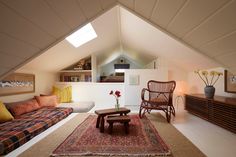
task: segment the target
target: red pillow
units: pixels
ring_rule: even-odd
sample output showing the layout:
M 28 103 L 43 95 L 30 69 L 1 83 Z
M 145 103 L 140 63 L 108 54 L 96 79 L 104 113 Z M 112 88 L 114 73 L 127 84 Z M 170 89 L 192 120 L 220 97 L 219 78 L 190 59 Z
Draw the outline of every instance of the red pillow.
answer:
M 57 100 L 57 96 L 55 95 L 51 95 L 49 96 L 35 96 L 35 97 L 37 101 L 41 107 L 51 107 L 49 106 L 54 107 L 58 105 Z
M 39 109 L 40 107 L 38 103 L 35 99 L 32 99 L 28 100 L 19 102 L 7 103 L 5 103 L 7 108 L 8 108 L 13 115 L 14 116 L 18 116 L 23 114 L 26 113 Z

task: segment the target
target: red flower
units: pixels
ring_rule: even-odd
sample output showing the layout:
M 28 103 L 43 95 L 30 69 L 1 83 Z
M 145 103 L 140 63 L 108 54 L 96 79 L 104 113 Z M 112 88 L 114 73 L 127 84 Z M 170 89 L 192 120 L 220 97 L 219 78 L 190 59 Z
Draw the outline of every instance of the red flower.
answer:
M 116 90 L 114 93 L 112 89 L 109 94 L 111 95 L 115 95 L 114 96 L 116 99 L 120 97 L 122 95 L 120 94 L 121 92 L 117 90 Z
M 115 95 L 118 97 L 122 96 L 120 95 L 120 91 L 116 90 L 118 91 L 115 91 Z
M 112 95 L 113 94 L 113 90 L 111 90 L 109 94 Z

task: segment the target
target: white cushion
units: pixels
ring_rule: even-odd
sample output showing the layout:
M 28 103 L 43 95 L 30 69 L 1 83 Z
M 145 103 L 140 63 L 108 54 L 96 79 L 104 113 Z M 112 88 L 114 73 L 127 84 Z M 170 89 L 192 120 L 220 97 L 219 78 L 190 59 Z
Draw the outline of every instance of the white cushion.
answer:
M 94 102 L 90 101 L 86 101 L 82 102 L 78 102 L 66 103 L 61 103 L 57 106 L 60 107 L 66 108 L 68 107 L 73 108 L 73 112 L 76 113 L 88 112 L 89 111 L 95 106 Z

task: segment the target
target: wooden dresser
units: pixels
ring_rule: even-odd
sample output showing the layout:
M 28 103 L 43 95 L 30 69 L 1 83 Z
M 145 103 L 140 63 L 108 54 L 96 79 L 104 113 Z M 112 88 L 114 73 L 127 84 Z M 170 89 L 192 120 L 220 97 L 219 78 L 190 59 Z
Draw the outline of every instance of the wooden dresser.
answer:
M 219 96 L 215 96 L 214 99 L 208 99 L 202 94 L 194 94 L 190 95 L 186 95 L 185 97 L 186 99 L 185 103 L 186 101 L 185 109 L 191 113 L 202 118 L 233 132 L 236 133 L 236 98 L 232 98 Z

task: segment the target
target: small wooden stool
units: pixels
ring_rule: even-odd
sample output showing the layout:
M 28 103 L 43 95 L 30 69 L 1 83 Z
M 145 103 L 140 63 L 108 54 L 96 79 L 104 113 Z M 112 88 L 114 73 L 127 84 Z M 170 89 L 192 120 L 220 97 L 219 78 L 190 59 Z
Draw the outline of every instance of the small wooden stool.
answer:
M 131 120 L 129 116 L 125 115 L 121 116 L 108 116 L 107 121 L 109 124 L 109 133 L 112 134 L 113 127 L 113 123 L 118 122 L 122 123 L 124 124 L 125 132 L 127 135 L 129 132 L 129 124 L 130 120 Z

